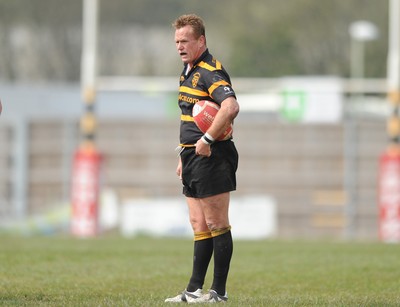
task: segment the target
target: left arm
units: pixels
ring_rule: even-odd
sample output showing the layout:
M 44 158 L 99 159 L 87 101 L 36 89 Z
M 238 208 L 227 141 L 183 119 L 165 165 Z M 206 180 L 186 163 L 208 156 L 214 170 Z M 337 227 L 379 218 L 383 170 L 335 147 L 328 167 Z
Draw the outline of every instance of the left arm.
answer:
M 206 132 L 215 139 L 216 139 L 231 125 L 233 121 L 239 113 L 239 104 L 234 96 L 230 96 L 221 103 L 221 107 L 216 116 L 211 126 Z M 211 156 L 211 150 L 210 145 L 205 144 L 200 138 L 196 144 L 196 154 L 204 156 Z

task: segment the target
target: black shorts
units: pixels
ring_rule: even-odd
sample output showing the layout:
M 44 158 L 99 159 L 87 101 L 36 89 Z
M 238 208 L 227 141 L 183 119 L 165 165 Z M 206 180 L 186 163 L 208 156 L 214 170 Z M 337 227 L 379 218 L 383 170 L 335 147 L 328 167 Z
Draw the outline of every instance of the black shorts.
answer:
M 186 148 L 181 152 L 182 168 L 182 172 L 183 194 L 188 197 L 198 198 L 202 198 L 236 190 L 236 172 L 238 165 L 238 153 L 232 140 L 217 142 L 211 145 L 211 157 L 206 157 L 195 155 L 195 148 Z

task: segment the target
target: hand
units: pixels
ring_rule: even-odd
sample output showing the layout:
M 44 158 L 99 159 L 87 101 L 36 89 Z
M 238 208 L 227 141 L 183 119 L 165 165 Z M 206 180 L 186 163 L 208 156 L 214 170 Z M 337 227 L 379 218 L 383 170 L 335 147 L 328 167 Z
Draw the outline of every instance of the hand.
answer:
M 211 155 L 211 146 L 206 144 L 200 139 L 199 139 L 196 144 L 195 151 L 196 155 L 207 157 L 210 157 Z
M 180 158 L 179 157 L 178 165 L 176 169 L 176 173 L 180 180 L 182 180 L 182 162 Z

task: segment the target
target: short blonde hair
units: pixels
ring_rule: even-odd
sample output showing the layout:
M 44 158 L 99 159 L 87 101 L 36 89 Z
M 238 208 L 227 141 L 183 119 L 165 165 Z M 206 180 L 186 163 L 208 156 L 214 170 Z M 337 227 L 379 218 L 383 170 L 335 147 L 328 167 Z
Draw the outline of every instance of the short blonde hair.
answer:
M 192 27 L 195 37 L 198 38 L 202 35 L 205 37 L 205 26 L 203 20 L 198 16 L 194 14 L 187 14 L 179 17 L 174 21 L 172 25 L 175 29 L 179 29 L 188 25 Z

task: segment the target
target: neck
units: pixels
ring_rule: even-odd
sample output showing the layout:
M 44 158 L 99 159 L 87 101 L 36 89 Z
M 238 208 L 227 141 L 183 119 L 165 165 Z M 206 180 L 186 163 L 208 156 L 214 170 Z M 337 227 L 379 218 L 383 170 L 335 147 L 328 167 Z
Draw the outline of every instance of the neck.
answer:
M 194 66 L 194 63 L 196 63 L 202 55 L 207 49 L 205 46 L 204 48 L 202 48 L 200 49 L 198 54 L 196 58 L 193 62 L 187 63 L 187 67 L 188 71 Z

